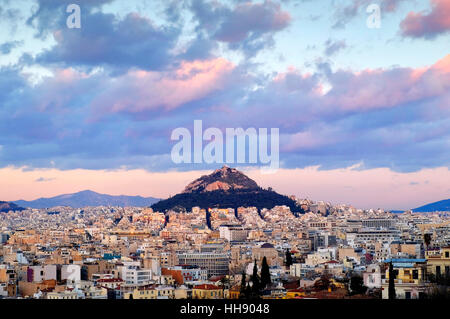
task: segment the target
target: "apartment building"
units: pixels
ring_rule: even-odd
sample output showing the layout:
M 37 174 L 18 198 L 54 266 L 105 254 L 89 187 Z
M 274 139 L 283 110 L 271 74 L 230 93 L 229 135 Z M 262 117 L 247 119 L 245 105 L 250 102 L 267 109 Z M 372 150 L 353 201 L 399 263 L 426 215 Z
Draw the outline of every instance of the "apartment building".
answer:
M 229 253 L 207 252 L 193 252 L 189 253 L 181 253 L 177 254 L 178 258 L 180 264 L 186 265 L 197 266 L 206 269 L 208 273 L 208 277 L 224 275 L 228 274 L 229 268 L 230 257 Z
M 123 262 L 123 266 L 117 266 L 122 279 L 126 284 L 131 285 L 143 285 L 150 284 L 152 277 L 152 273 L 151 269 L 142 269 L 139 262 Z

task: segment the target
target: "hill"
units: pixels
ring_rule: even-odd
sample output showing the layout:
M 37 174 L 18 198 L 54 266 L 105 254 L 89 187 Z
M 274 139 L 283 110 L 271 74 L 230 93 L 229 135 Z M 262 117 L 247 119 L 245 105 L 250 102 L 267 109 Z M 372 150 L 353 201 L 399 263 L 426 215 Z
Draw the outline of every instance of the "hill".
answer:
M 0 213 L 3 213 L 11 211 L 20 211 L 25 209 L 17 205 L 16 204 L 2 201 L 0 201 Z
M 443 200 L 427 204 L 423 206 L 416 208 L 411 211 L 415 212 L 426 212 L 445 211 L 450 211 L 450 199 L 445 199 L 447 200 Z
M 24 207 L 35 208 L 47 208 L 59 206 L 67 206 L 75 208 L 80 208 L 88 206 L 118 206 L 122 207 L 129 206 L 143 207 L 151 205 L 159 200 L 159 199 L 151 197 L 131 196 L 127 196 L 123 195 L 117 196 L 101 194 L 88 190 L 75 193 L 60 195 L 55 197 L 47 198 L 41 198 L 31 201 L 18 200 L 13 203 Z
M 211 174 L 203 176 L 187 185 L 183 192 L 167 199 L 156 203 L 151 206 L 155 211 L 180 210 L 185 209 L 189 211 L 193 207 L 198 206 L 201 208 L 226 208 L 249 207 L 253 206 L 259 209 L 266 208 L 270 209 L 276 206 L 284 205 L 289 206 L 292 212 L 301 212 L 301 208 L 297 206 L 296 202 L 287 196 L 279 194 L 271 190 L 265 190 L 258 186 L 256 182 L 252 180 L 242 173 L 235 169 L 224 166 Z

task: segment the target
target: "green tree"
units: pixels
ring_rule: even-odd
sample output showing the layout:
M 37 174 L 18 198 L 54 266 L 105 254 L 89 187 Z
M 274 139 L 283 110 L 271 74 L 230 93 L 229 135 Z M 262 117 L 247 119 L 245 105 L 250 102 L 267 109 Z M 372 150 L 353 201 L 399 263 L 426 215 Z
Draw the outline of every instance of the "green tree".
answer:
M 259 298 L 260 294 L 261 285 L 260 280 L 258 274 L 258 266 L 255 258 L 255 262 L 253 265 L 253 273 L 251 278 L 252 284 L 251 294 L 250 297 L 251 299 L 255 299 Z
M 224 292 L 224 290 L 228 287 L 229 281 L 229 279 L 225 276 L 223 276 L 220 280 L 221 285 L 223 293 L 223 297 L 225 295 Z
M 315 287 L 321 290 L 327 290 L 330 285 L 331 281 L 331 275 L 326 272 L 324 272 L 321 276 L 319 280 L 317 280 L 314 284 Z
M 424 241 L 424 242 L 425 243 L 427 250 L 431 242 L 431 234 L 427 233 L 425 233 L 423 237 Z
M 245 270 L 243 270 L 242 273 L 240 289 L 239 299 L 247 299 L 248 297 L 247 287 L 246 278 Z
M 352 295 L 357 294 L 363 294 L 366 292 L 367 288 L 367 287 L 364 286 L 364 282 L 362 277 L 358 275 L 353 275 L 351 278 L 350 283 L 350 287 Z
M 252 287 L 251 289 L 250 285 L 248 281 L 247 284 L 244 295 L 244 299 L 250 299 L 252 295 Z
M 252 284 L 252 293 L 256 295 L 259 295 L 260 286 L 260 282 L 258 274 L 256 258 L 254 262 L 253 273 L 251 278 Z
M 293 263 L 292 256 L 289 249 L 287 249 L 286 252 L 286 267 L 289 268 Z
M 264 288 L 271 283 L 271 279 L 270 274 L 269 265 L 268 265 L 266 257 L 264 256 L 262 261 L 261 270 L 261 288 L 265 289 Z
M 392 261 L 390 261 L 389 266 L 389 281 L 388 294 L 388 298 L 391 299 L 396 299 L 395 283 L 394 278 L 395 280 L 395 275 L 393 267 Z

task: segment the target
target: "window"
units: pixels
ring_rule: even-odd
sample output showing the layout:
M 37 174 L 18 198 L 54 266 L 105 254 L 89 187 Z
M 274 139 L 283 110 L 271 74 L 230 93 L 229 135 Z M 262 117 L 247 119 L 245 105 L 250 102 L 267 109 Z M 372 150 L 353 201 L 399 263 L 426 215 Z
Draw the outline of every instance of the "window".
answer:
M 411 299 L 411 292 L 407 291 L 406 293 L 405 291 L 405 299 Z
M 445 254 L 445 258 L 449 258 L 449 253 L 450 255 L 449 251 L 446 251 Z

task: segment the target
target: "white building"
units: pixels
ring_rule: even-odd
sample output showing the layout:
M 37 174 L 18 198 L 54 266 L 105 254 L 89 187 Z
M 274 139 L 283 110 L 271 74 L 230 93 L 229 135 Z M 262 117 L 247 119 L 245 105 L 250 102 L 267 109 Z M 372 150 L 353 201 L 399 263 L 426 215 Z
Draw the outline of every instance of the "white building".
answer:
M 72 282 L 77 282 L 81 280 L 81 266 L 79 265 L 72 264 L 70 265 L 62 265 L 61 270 L 61 280 L 66 280 Z
M 381 274 L 381 270 L 379 265 L 375 264 L 368 265 L 366 270 L 363 274 L 364 286 L 368 287 L 370 289 L 377 288 L 381 288 L 382 281 Z
M 57 280 L 57 266 L 55 265 L 46 265 L 42 266 L 29 266 L 27 270 L 27 281 L 32 282 L 41 282 L 45 280 Z
M 152 269 L 142 269 L 140 266 L 140 262 L 124 262 L 123 265 L 118 267 L 121 278 L 126 284 L 139 285 L 143 285 L 150 284 L 152 277 Z
M 239 241 L 244 241 L 247 239 L 248 233 L 249 231 L 243 227 L 238 225 L 223 225 L 219 226 L 220 238 L 223 238 L 230 242 Z

